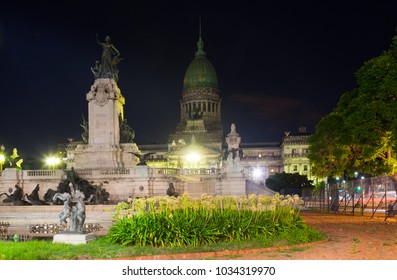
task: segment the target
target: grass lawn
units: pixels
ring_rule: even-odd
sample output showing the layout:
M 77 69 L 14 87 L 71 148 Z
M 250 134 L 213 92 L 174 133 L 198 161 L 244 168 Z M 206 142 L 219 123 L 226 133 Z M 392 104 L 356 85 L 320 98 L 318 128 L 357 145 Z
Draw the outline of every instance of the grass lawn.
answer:
M 87 244 L 75 245 L 56 243 L 52 243 L 52 240 L 33 240 L 25 242 L 0 241 L 0 260 L 53 260 L 106 259 L 169 254 L 178 254 L 204 252 L 213 252 L 229 250 L 239 250 L 259 248 L 275 246 L 281 246 L 298 244 L 299 242 L 279 238 L 272 240 L 263 241 L 258 239 L 254 240 L 222 243 L 204 246 L 186 247 L 167 247 L 135 246 L 126 246 L 115 244 L 111 244 L 102 237 Z M 315 241 L 325 238 L 326 237 L 319 234 Z

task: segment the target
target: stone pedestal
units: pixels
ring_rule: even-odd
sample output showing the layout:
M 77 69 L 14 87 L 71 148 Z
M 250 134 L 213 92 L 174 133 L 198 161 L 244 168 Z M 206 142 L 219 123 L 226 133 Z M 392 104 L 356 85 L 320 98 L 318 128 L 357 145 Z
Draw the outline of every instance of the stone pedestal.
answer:
M 233 159 L 229 156 L 224 169 L 225 172 L 222 181 L 222 195 L 231 195 L 235 196 L 246 195 L 246 179 L 243 173 L 243 168 L 241 164 L 239 156 Z
M 53 239 L 53 243 L 63 243 L 76 245 L 79 244 L 85 244 L 96 239 L 96 237 L 94 233 L 85 233 L 73 232 L 69 232 L 65 231 L 67 232 L 62 232 L 55 235 L 54 235 Z
M 76 169 L 103 169 L 110 168 L 108 169 L 123 168 L 131 168 L 137 165 L 137 160 L 135 156 L 131 152 L 139 153 L 139 150 L 136 144 L 130 143 L 131 144 L 112 145 L 114 146 L 107 145 L 95 146 L 84 144 L 78 145 L 74 152 L 74 162 L 73 167 Z
M 21 176 L 21 171 L 15 168 L 7 168 L 2 171 L 1 170 L 2 179 L 6 181 L 19 181 Z
M 227 173 L 225 177 L 222 180 L 222 195 L 230 195 L 235 196 L 246 195 L 246 180 L 242 174 L 236 173 Z

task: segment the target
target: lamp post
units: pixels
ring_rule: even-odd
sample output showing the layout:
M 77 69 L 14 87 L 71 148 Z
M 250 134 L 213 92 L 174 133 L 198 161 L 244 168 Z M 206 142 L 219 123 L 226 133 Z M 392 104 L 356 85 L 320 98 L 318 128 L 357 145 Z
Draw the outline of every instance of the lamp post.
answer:
M 364 216 L 364 198 L 365 192 L 363 184 L 364 176 L 361 176 L 361 180 L 360 181 L 362 194 L 361 197 L 362 197 L 361 200 L 362 200 L 361 202 L 362 212 L 362 216 Z
M 176 148 L 177 152 L 177 168 L 182 168 L 181 155 L 181 147 L 186 145 L 186 143 L 183 139 L 179 139 L 177 144 L 174 140 L 171 145 L 175 151 Z

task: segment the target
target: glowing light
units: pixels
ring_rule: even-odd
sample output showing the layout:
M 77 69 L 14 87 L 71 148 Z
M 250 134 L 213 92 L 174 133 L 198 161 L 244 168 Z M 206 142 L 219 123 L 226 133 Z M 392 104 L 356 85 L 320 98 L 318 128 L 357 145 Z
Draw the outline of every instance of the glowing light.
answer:
M 46 161 L 47 165 L 51 166 L 52 170 L 54 171 L 56 165 L 60 164 L 61 162 L 61 161 L 59 158 L 55 157 L 49 157 L 45 159 L 47 160 Z
M 186 160 L 189 162 L 196 162 L 200 161 L 201 157 L 200 154 L 197 153 L 197 152 L 193 152 L 186 155 Z
M 262 176 L 262 170 L 259 168 L 255 168 L 253 171 L 253 176 L 254 178 L 258 178 Z

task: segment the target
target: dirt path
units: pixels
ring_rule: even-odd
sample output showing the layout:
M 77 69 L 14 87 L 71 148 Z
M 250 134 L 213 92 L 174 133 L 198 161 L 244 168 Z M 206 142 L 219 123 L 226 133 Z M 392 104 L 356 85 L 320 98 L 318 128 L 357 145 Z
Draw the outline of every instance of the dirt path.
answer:
M 327 241 L 296 247 L 274 249 L 273 251 L 259 250 L 256 252 L 249 252 L 234 257 L 230 256 L 230 259 L 240 259 L 253 260 L 264 259 L 287 260 L 397 260 L 397 224 L 395 218 L 388 218 L 387 221 L 380 217 L 371 219 L 367 216 L 355 216 L 336 214 L 325 214 L 309 212 L 303 212 L 302 216 L 306 223 L 324 233 L 329 237 Z
M 302 212 L 302 216 L 306 223 L 324 233 L 328 236 L 328 240 L 297 246 L 287 247 L 267 248 L 243 251 L 231 251 L 212 253 L 205 253 L 174 255 L 168 255 L 147 257 L 142 257 L 139 259 L 187 259 L 191 260 L 198 259 L 261 260 L 259 259 L 278 260 L 397 260 L 397 224 L 395 218 L 390 218 L 386 221 L 381 217 L 376 217 L 372 219 L 368 216 L 353 216 L 349 215 L 309 212 Z

